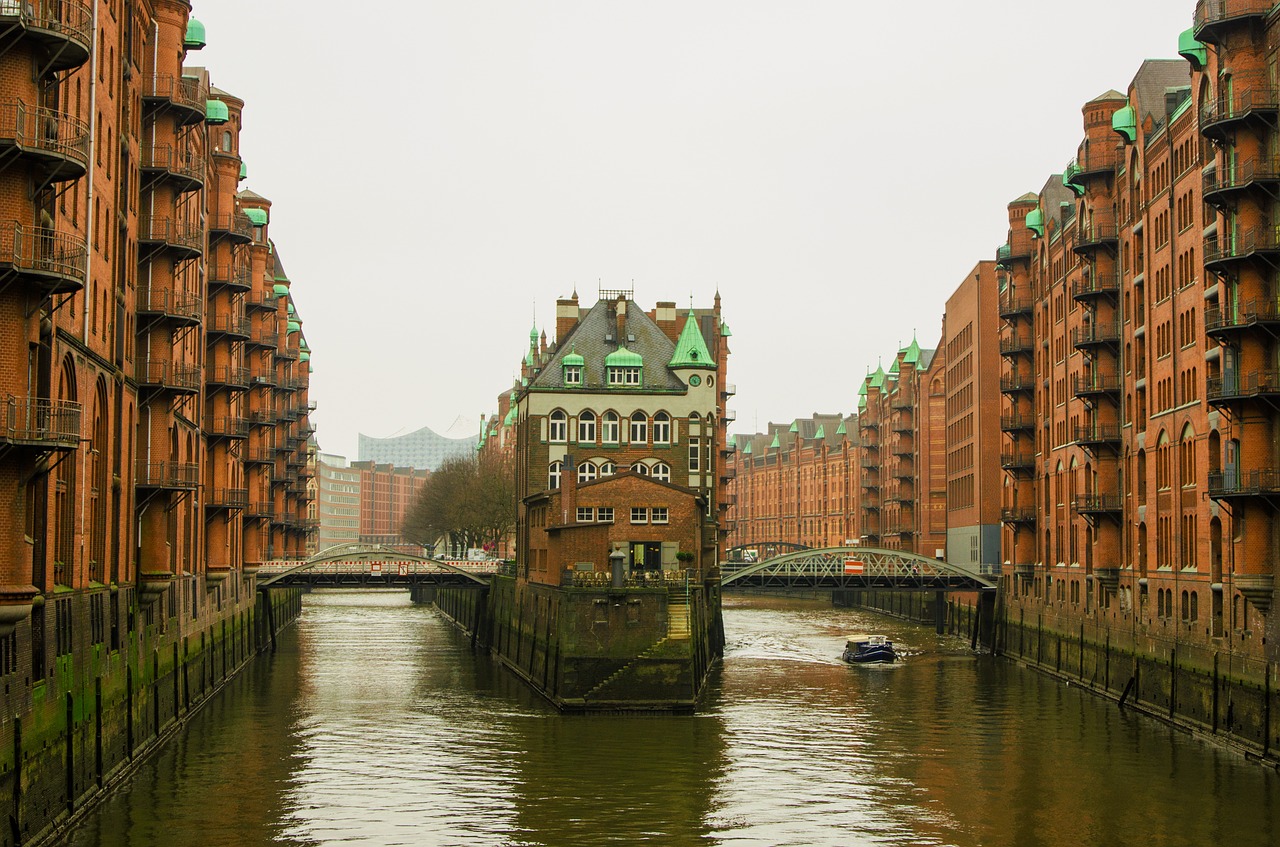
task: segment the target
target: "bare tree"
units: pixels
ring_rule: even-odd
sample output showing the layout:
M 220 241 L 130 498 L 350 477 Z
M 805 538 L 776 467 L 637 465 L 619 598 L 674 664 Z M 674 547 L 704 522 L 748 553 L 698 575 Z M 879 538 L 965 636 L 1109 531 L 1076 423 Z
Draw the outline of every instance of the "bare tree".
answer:
M 515 487 L 511 462 L 499 456 L 485 455 L 449 459 L 431 474 L 405 518 L 402 533 L 407 538 L 428 547 L 434 546 L 440 539 L 446 539 L 453 549 L 464 549 L 492 544 L 496 549 L 515 526 Z

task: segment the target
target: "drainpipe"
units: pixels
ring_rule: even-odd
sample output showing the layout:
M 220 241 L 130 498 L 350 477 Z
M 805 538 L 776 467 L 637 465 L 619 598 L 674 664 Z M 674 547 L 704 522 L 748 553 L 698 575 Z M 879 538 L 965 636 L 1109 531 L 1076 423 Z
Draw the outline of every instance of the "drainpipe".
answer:
M 91 55 L 89 97 L 89 117 L 90 149 L 96 152 L 99 141 L 97 136 L 96 99 L 98 84 L 98 69 L 100 58 L 98 49 L 99 17 L 100 4 L 94 3 L 91 36 Z M 94 203 L 95 195 L 94 184 L 96 155 L 90 157 L 87 188 L 87 244 L 92 246 L 95 233 L 95 224 Z M 85 299 L 82 322 L 82 341 L 88 341 L 90 304 L 93 292 L 92 253 L 90 252 L 86 268 Z

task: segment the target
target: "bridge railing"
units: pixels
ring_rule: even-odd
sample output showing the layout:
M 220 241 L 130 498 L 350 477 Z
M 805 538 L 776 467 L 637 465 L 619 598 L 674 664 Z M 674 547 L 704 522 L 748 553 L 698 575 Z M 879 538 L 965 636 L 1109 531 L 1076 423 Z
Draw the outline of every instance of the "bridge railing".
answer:
M 496 560 L 475 561 L 465 560 L 447 560 L 443 562 L 415 560 L 382 560 L 378 561 L 353 559 L 314 563 L 303 569 L 309 560 L 275 560 L 263 563 L 258 570 L 259 580 L 301 569 L 311 575 L 350 576 L 414 576 L 426 574 L 444 574 L 458 569 L 479 575 L 495 573 L 501 563 Z
M 982 588 L 994 587 L 994 582 L 974 569 L 900 550 L 862 547 L 838 547 L 793 552 L 744 566 L 726 562 L 721 563 L 724 584 L 760 578 L 800 578 L 829 581 L 858 581 L 881 580 L 887 583 L 904 585 L 929 582 L 953 582 L 958 579 Z

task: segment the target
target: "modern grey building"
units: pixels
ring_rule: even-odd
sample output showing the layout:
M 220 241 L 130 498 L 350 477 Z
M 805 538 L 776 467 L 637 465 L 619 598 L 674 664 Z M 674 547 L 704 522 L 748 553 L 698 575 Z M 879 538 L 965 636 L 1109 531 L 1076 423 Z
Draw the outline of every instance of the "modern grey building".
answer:
M 358 452 L 359 460 L 432 471 L 436 471 L 446 459 L 457 456 L 467 456 L 474 453 L 476 437 L 450 438 L 440 435 L 427 426 L 416 431 L 400 436 L 381 438 L 358 434 Z

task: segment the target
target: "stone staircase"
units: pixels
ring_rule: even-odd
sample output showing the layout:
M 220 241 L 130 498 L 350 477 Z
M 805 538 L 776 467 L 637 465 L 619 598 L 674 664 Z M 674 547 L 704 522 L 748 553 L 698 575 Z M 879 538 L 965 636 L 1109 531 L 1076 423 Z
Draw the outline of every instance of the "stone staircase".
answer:
M 668 641 L 670 637 L 662 637 L 649 647 L 592 688 L 583 697 L 583 701 L 589 701 L 600 692 L 604 690 L 626 673 L 638 662 L 652 657 L 655 651 Z
M 667 638 L 674 640 L 691 638 L 690 608 L 687 604 L 673 605 L 668 606 L 668 631 Z

